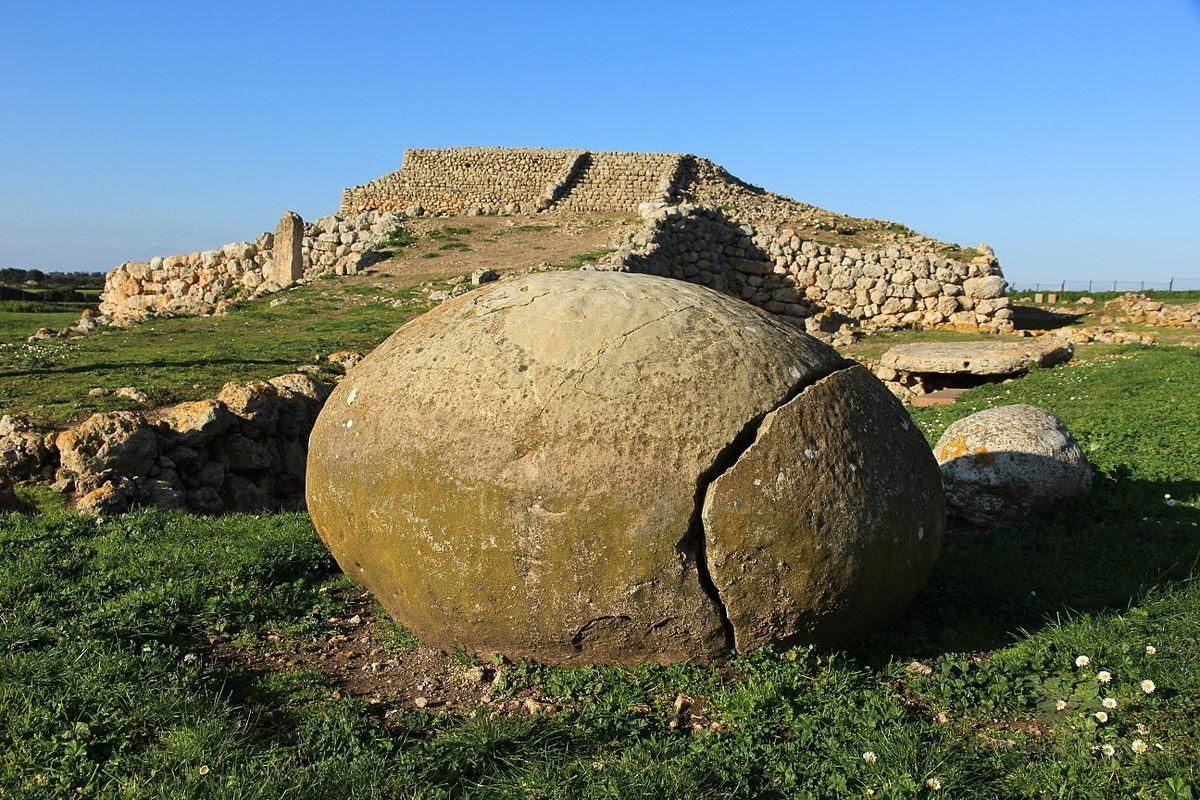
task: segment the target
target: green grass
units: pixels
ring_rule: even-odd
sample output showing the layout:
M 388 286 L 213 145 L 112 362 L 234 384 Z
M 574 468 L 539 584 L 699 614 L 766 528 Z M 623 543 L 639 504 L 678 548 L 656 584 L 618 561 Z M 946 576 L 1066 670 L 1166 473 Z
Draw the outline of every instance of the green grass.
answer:
M 8 344 L 22 341 L 42 327 L 61 329 L 74 323 L 81 315 L 83 307 L 73 309 L 67 304 L 41 304 L 24 301 L 7 301 L 0 304 L 0 344 Z M 0 360 L 7 356 L 0 351 Z M 24 306 L 35 306 L 31 309 L 21 308 Z
M 402 248 L 410 246 L 418 241 L 418 237 L 402 225 L 397 225 L 386 234 L 380 243 L 379 249 L 392 251 Z
M 107 328 L 86 337 L 49 340 L 0 348 L 0 406 L 8 413 L 22 413 L 41 423 L 62 423 L 96 411 L 134 406 L 128 401 L 112 397 L 88 398 L 87 391 L 94 387 L 113 389 L 131 385 L 148 393 L 152 405 L 213 396 L 225 382 L 269 378 L 313 361 L 314 355 L 345 349 L 368 351 L 423 308 L 414 294 L 398 292 L 394 297 L 412 302 L 397 309 L 389 303 L 369 302 L 376 289 L 341 282 L 303 287 L 237 306 L 223 317 L 157 319 L 125 329 Z M 287 303 L 272 307 L 269 301 L 286 297 Z M 0 331 L 4 331 L 5 315 L 0 313 Z
M 456 241 L 462 236 L 469 234 L 472 230 L 468 227 L 462 226 L 443 226 L 441 227 L 432 229 L 425 234 L 426 238 L 438 241 Z
M 399 708 L 388 714 L 353 697 L 334 698 L 328 677 L 309 669 L 257 675 L 211 657 L 209 637 L 260 639 L 263 631 L 313 643 L 327 637 L 345 582 L 303 515 L 197 517 L 149 510 L 98 522 L 69 514 L 0 517 L 0 796 L 139 798 L 689 798 L 1183 798 L 1200 790 L 1200 588 L 1195 579 L 1200 549 L 1200 441 L 1195 386 L 1200 385 L 1200 353 L 1178 348 L 1115 348 L 1081 366 L 1037 371 L 1018 381 L 971 390 L 957 405 L 919 410 L 913 415 L 932 440 L 953 419 L 997 403 L 1033 401 L 1064 417 L 1100 471 L 1092 496 L 1049 517 L 951 539 L 928 586 L 901 623 L 848 653 L 809 648 L 742 655 L 725 667 L 551 669 L 528 664 L 506 667 L 494 692 L 501 697 L 530 687 L 565 704 L 555 717 L 428 716 Z M 704 717 L 721 729 L 689 732 L 669 727 L 677 694 L 701 699 Z M 1093 719 L 1104 696 L 1118 700 L 1107 725 Z M 397 625 L 390 648 L 412 647 L 411 637 Z M 928 676 L 905 668 L 914 659 L 933 668 Z M 1149 743 L 1147 754 L 1131 751 L 1135 738 Z M 1157 684 L 1153 695 L 1138 688 L 1145 678 Z M 1097 670 L 1111 671 L 1112 683 L 1099 684 Z

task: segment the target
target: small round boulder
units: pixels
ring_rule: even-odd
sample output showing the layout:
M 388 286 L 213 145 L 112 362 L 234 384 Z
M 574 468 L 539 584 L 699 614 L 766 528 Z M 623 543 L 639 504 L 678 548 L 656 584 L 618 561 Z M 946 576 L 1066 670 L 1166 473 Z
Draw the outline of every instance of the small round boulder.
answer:
M 933 455 L 905 411 L 877 379 L 832 349 L 746 303 L 693 284 L 650 276 L 585 271 L 541 274 L 487 285 L 437 307 L 403 327 L 350 371 L 325 404 L 311 435 L 307 480 L 308 505 L 314 524 L 346 573 L 365 583 L 390 613 L 425 641 L 440 647 L 558 664 L 710 662 L 737 650 L 804 641 L 849 642 L 894 621 L 924 584 L 940 550 L 945 521 L 944 496 Z
M 1058 417 L 1032 405 L 1014 404 L 984 410 L 959 420 L 948 427 L 933 449 L 942 471 L 948 507 L 953 514 L 979 526 L 990 526 L 1052 511 L 1063 503 L 1084 497 L 1091 490 L 1093 472 L 1080 445 Z

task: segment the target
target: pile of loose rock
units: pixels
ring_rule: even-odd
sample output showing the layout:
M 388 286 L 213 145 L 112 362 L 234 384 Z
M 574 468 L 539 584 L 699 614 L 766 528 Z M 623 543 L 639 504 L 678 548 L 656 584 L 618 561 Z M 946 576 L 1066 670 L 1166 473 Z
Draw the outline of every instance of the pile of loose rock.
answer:
M 58 435 L 56 443 L 59 459 L 56 490 L 74 492 L 80 510 L 95 512 L 120 511 L 134 505 L 185 508 L 202 513 L 302 508 L 308 433 L 333 384 L 300 372 L 260 382 L 226 384 L 215 400 L 185 402 L 147 412 L 121 411 L 94 414 L 82 423 Z
M 1153 300 L 1143 294 L 1127 293 L 1105 304 L 1102 318 L 1102 322 L 1129 322 L 1163 327 L 1180 328 L 1200 328 L 1200 303 L 1180 304 L 1168 304 Z
M 101 412 L 62 432 L 39 430 L 23 417 L 0 417 L 0 499 L 12 506 L 11 485 L 28 479 L 55 479 L 52 489 L 71 495 L 80 510 L 94 513 L 120 511 L 140 505 L 187 509 L 201 513 L 302 508 L 308 437 L 318 412 L 341 374 L 362 359 L 360 353 L 347 351 L 330 354 L 317 365 L 264 381 L 226 384 L 215 399 L 185 402 L 146 411 Z M 145 395 L 130 387 L 115 394 L 144 401 Z
M 1118 329 L 1110 326 L 1086 326 L 1078 328 L 1066 327 L 1045 333 L 1076 345 L 1092 343 L 1113 344 L 1140 344 L 1149 345 L 1156 344 L 1158 340 L 1156 335 L 1152 333 L 1140 333 Z M 1022 334 L 1033 335 L 1033 332 L 1022 331 Z

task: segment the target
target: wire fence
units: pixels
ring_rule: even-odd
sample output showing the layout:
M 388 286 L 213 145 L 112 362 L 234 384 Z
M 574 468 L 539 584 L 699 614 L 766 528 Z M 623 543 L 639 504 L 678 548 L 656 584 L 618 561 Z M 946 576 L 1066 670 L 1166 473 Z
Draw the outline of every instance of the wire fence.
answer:
M 1173 277 L 1166 281 L 1072 280 L 1034 282 L 1017 281 L 1010 282 L 1009 287 L 1011 291 L 1025 292 L 1032 291 L 1063 292 L 1130 292 L 1153 291 L 1200 291 L 1200 278 L 1181 278 Z

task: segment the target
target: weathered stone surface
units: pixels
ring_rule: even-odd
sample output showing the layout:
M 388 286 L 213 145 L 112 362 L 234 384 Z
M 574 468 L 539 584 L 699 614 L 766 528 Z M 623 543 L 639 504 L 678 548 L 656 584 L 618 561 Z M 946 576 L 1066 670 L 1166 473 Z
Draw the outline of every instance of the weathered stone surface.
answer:
M 968 296 L 983 299 L 999 298 L 1003 295 L 1007 286 L 1006 282 L 1002 276 L 996 275 L 991 275 L 982 277 L 966 279 L 963 283 L 964 290 Z
M 740 459 L 711 485 L 703 508 L 710 573 L 732 624 L 738 651 L 746 652 L 771 643 L 795 641 L 851 642 L 897 619 L 926 581 L 939 554 L 944 533 L 945 510 L 938 467 L 921 433 L 901 406 L 864 367 L 855 366 L 824 377 L 765 418 L 754 442 Z
M 304 221 L 296 212 L 288 211 L 283 216 L 278 224 L 273 241 L 271 279 L 281 287 L 288 287 L 302 278 L 304 273 L 303 256 Z
M 1017 342 L 955 342 L 902 344 L 889 349 L 880 358 L 880 365 L 894 370 L 912 373 L 994 375 L 1011 375 L 1026 371 L 1031 363 L 1041 366 L 1049 366 L 1069 361 L 1073 354 L 1073 347 L 1067 342 L 1050 336 L 1036 340 Z
M 141 413 L 119 411 L 94 414 L 81 424 L 59 434 L 56 441 L 60 456 L 59 476 L 73 479 L 77 493 L 86 494 L 98 488 L 114 475 L 147 474 L 154 468 L 159 449 L 154 430 Z
M 0 419 L 0 471 L 14 481 L 39 474 L 51 465 L 54 454 L 54 437 L 41 431 L 36 430 L 28 420 L 19 416 L 3 415 Z
M 806 386 L 847 366 L 833 350 L 747 304 L 695 285 L 653 277 L 581 272 L 544 274 L 493 284 L 449 302 L 406 325 L 352 370 L 327 401 L 311 436 L 307 481 L 308 504 L 315 525 L 347 573 L 365 582 L 389 611 L 431 644 L 560 663 L 710 660 L 730 652 L 734 635 L 707 575 L 705 544 L 722 535 L 701 525 L 700 504 L 717 468 L 736 456 L 760 421 Z M 879 418 L 856 420 L 868 436 L 888 448 Z M 810 495 L 797 515 L 824 502 Z M 885 396 L 887 390 L 875 382 L 863 390 Z M 891 508 L 862 498 L 878 514 Z
M 977 525 L 992 525 L 1054 510 L 1063 503 L 1085 496 L 1092 487 L 1092 470 L 1081 447 L 1059 418 L 1032 405 L 1016 404 L 984 410 L 956 422 L 945 431 L 933 451 L 941 467 L 949 509 L 955 514 Z
M 182 402 L 157 410 L 151 416 L 165 431 L 177 438 L 181 445 L 192 447 L 204 444 L 224 434 L 234 422 L 234 417 L 223 403 L 210 400 Z

